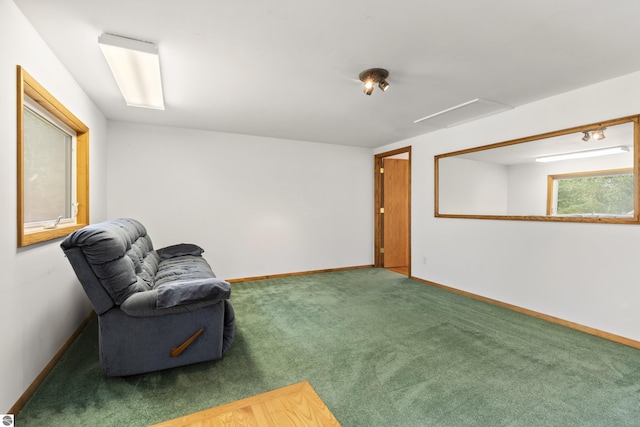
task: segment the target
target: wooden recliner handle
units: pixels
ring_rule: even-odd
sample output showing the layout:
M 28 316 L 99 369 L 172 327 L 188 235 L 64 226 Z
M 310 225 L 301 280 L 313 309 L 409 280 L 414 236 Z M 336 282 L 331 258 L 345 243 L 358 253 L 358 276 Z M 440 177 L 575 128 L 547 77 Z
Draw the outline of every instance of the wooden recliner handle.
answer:
M 170 356 L 173 357 L 177 357 L 181 355 L 187 348 L 190 345 L 204 332 L 204 328 L 200 328 L 199 330 L 195 332 L 195 333 L 179 346 L 171 348 L 170 352 Z

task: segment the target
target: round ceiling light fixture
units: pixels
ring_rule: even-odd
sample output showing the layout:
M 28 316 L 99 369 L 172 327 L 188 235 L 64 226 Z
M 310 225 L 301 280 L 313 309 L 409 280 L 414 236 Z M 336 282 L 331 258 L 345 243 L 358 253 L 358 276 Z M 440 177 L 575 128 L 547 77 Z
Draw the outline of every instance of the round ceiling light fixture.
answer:
M 366 95 L 371 95 L 373 91 L 376 83 L 382 91 L 386 91 L 390 85 L 385 79 L 389 77 L 389 73 L 386 69 L 378 68 L 373 68 L 362 71 L 359 75 L 359 78 L 364 84 L 363 90 Z

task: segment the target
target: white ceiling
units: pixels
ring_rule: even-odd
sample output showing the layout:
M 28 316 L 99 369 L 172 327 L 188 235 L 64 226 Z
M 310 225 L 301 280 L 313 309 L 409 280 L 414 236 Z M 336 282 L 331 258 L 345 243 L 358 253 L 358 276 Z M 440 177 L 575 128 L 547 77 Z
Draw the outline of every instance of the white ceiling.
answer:
M 203 0 L 15 0 L 15 2 L 88 94 L 109 119 L 291 139 L 370 147 L 376 147 L 428 132 L 448 124 L 442 121 L 413 123 L 417 119 L 477 98 L 515 107 L 562 92 L 640 70 L 640 55 L 637 50 L 640 33 L 640 0 L 419 0 L 388 2 L 377 0 L 239 0 L 225 1 Z M 103 32 L 154 42 L 159 46 L 166 108 L 162 111 L 126 107 L 96 41 Z M 372 96 L 364 95 L 357 74 L 370 67 L 388 68 L 390 89 L 383 93 L 377 87 Z

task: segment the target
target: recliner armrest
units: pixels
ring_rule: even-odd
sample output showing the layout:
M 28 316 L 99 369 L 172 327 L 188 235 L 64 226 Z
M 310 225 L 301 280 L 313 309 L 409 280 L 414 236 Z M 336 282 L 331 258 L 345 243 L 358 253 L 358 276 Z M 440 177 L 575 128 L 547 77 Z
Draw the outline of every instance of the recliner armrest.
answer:
M 156 250 L 156 251 L 159 256 L 161 261 L 164 260 L 186 255 L 201 256 L 202 253 L 204 253 L 204 249 L 194 244 L 190 244 L 182 243 L 169 246 Z
M 223 280 L 215 278 L 208 278 L 188 281 L 178 281 L 165 284 L 155 289 L 133 294 L 120 305 L 120 309 L 130 316 L 139 317 L 149 317 L 191 311 L 220 302 L 230 298 L 230 284 Z
M 165 283 L 157 287 L 157 308 L 165 308 L 213 299 L 229 299 L 231 291 L 229 282 L 213 277 L 197 279 L 178 280 Z

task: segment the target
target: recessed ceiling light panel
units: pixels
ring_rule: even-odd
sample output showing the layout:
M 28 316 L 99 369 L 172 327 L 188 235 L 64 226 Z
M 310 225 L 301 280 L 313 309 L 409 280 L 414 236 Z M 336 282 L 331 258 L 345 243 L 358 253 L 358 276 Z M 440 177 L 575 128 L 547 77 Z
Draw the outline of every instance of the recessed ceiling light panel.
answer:
M 595 157 L 600 156 L 618 154 L 631 152 L 628 146 L 617 146 L 607 148 L 590 150 L 559 154 L 555 155 L 544 156 L 538 157 L 534 160 L 537 162 L 549 162 L 584 158 Z
M 105 33 L 98 38 L 99 45 L 103 53 L 127 105 L 131 106 L 155 109 L 164 109 L 164 103 L 159 58 L 157 46 L 152 43 Z

